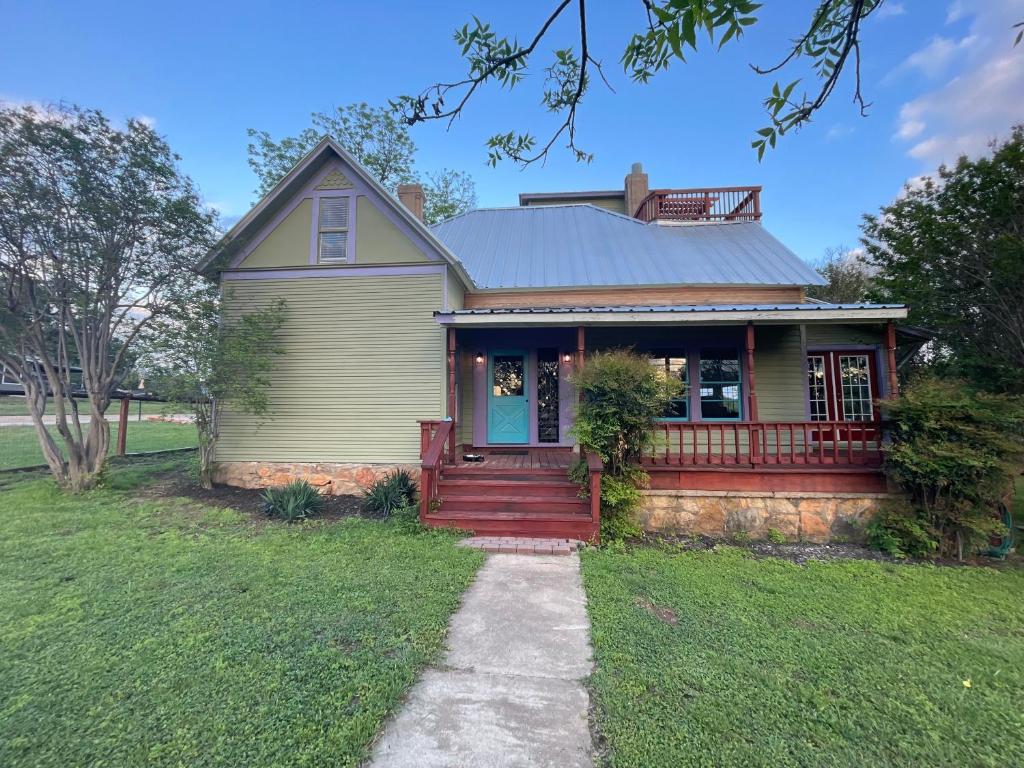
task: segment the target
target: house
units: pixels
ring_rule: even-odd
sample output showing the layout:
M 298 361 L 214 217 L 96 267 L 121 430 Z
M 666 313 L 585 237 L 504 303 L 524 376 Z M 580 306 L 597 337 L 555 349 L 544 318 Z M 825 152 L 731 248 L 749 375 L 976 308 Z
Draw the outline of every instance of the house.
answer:
M 623 191 L 523 194 L 517 207 L 474 210 L 428 228 L 422 221 L 423 189 L 404 184 L 393 198 L 338 145 L 326 138 L 227 234 L 204 265 L 220 274 L 228 316 L 283 298 L 289 303 L 281 356 L 273 376 L 269 419 L 227 410 L 216 450 L 218 480 L 255 488 L 303 476 L 328 493 L 356 493 L 385 471 L 402 466 L 421 472 L 423 522 L 493 533 L 595 537 L 599 513 L 595 499 L 582 499 L 566 473 L 575 456 L 570 431 L 577 400 L 571 373 L 594 350 L 629 346 L 683 384 L 683 392 L 662 419 L 646 466 L 652 477 L 641 522 L 649 528 L 709 533 L 778 531 L 812 540 L 847 534 L 884 499 L 877 400 L 896 392 L 897 326 L 907 313 L 905 305 L 832 305 L 806 299 L 805 287 L 821 278 L 763 226 L 759 187 L 651 190 L 639 164 L 626 176 Z

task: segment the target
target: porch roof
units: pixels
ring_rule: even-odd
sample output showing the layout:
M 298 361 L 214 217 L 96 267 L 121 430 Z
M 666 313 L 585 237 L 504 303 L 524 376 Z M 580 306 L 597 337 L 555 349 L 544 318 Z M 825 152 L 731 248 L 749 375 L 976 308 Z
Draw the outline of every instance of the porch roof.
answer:
M 480 327 L 538 325 L 654 324 L 732 324 L 752 322 L 769 323 L 865 322 L 904 319 L 907 315 L 907 306 L 902 304 L 832 304 L 816 303 L 625 306 L 486 308 L 434 312 L 437 323 L 447 326 L 475 326 Z

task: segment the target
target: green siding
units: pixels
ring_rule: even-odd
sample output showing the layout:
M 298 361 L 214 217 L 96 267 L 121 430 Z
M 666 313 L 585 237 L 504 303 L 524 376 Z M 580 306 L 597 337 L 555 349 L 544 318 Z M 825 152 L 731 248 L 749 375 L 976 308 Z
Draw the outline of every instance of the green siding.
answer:
M 366 196 L 358 196 L 357 208 L 355 264 L 389 264 L 423 262 L 431 261 L 426 255 L 409 240 L 387 216 L 383 213 Z
M 839 345 L 848 344 L 878 345 L 883 342 L 884 332 L 881 326 L 873 325 L 851 325 L 831 324 L 827 325 L 809 324 L 806 326 L 807 332 L 807 342 L 809 346 L 835 344 Z
M 442 303 L 442 275 L 398 276 L 232 281 L 227 315 L 261 306 L 279 297 L 288 301 L 288 314 L 282 337 L 286 353 L 277 360 L 272 376 L 270 417 L 264 420 L 228 410 L 223 419 L 217 453 L 218 461 L 415 463 L 419 454 L 418 419 L 440 418 L 444 411 L 445 367 L 444 334 L 431 315 Z
M 757 326 L 755 330 L 755 384 L 758 401 L 759 419 L 763 421 L 803 421 L 805 417 L 805 362 L 802 354 L 799 326 Z
M 312 200 L 304 200 L 245 258 L 240 267 L 305 266 L 309 264 L 312 215 Z
M 589 204 L 601 208 L 625 215 L 625 203 L 624 196 L 619 196 L 604 198 L 582 199 L 574 197 L 560 198 L 546 198 L 542 200 L 535 200 L 530 202 L 528 206 L 542 206 L 576 204 Z

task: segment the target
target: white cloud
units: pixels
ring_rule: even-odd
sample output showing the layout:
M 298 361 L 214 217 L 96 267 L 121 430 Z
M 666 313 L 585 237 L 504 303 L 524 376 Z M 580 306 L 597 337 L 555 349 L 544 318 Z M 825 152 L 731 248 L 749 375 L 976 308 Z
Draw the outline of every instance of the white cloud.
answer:
M 837 123 L 829 128 L 826 133 L 825 136 L 826 141 L 833 141 L 844 137 L 854 133 L 855 129 L 852 127 L 841 123 Z
M 154 129 L 157 123 L 156 118 L 143 114 L 141 114 L 135 117 L 135 119 L 144 125 L 150 128 L 150 129 Z
M 927 45 L 907 57 L 896 70 L 917 70 L 929 77 L 934 78 L 943 74 L 958 56 L 968 50 L 977 43 L 977 37 L 973 35 L 968 35 L 958 41 L 953 39 L 939 36 L 933 37 Z
M 950 5 L 947 11 L 946 24 L 951 24 L 965 17 L 966 13 L 962 0 L 955 0 Z
M 906 11 L 905 7 L 902 3 L 890 1 L 884 3 L 877 11 L 878 18 L 889 18 L 904 15 Z
M 1011 25 L 1024 17 L 1024 0 L 963 0 L 950 9 L 950 16 L 970 19 L 970 33 L 947 56 L 947 60 L 958 51 L 963 51 L 965 60 L 962 72 L 942 85 L 904 104 L 900 111 L 894 139 L 912 143 L 907 148 L 907 155 L 921 161 L 930 169 L 940 164 L 953 162 L 959 155 L 978 156 L 986 151 L 990 142 L 1007 135 L 1012 124 L 1024 120 L 1024 62 L 1021 51 L 1012 48 Z M 913 65 L 925 72 L 930 65 L 939 66 L 943 53 L 937 53 L 928 64 L 924 55 Z M 946 38 L 936 38 L 927 46 L 938 52 L 935 42 Z M 970 40 L 970 45 L 963 45 L 964 40 Z

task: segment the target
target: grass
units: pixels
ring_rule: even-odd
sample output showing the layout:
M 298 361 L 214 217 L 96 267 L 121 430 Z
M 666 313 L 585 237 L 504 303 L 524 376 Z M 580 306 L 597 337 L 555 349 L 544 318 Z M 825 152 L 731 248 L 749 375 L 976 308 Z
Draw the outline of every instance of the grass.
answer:
M 179 404 L 148 401 L 137 401 L 131 403 L 130 412 L 130 418 L 138 418 L 140 406 L 143 415 L 158 415 L 168 413 L 186 413 L 190 411 L 187 406 Z M 29 416 L 24 397 L 12 395 L 0 395 L 0 416 Z M 108 418 L 115 418 L 119 407 L 119 401 L 114 401 L 108 413 Z M 54 414 L 52 398 L 48 398 L 44 413 L 50 415 Z M 83 413 L 89 412 L 86 404 L 82 403 Z
M 739 550 L 729 549 L 681 553 L 650 549 L 584 552 L 583 564 L 597 665 L 592 681 L 599 730 L 606 736 L 613 766 L 910 766 L 1002 766 L 1020 763 L 1024 743 L 1024 571 L 880 564 L 858 561 L 797 565 L 778 559 L 756 560 Z
M 126 449 L 127 453 L 135 453 L 169 449 L 194 447 L 197 443 L 195 426 L 191 424 L 179 424 L 167 422 L 128 422 Z M 42 465 L 44 461 L 34 427 L 0 427 L 0 469 Z M 118 429 L 116 422 L 111 424 L 111 453 L 115 452 Z M 50 432 L 56 436 L 58 445 L 62 443 L 54 427 Z
M 382 722 L 421 669 L 439 654 L 449 617 L 482 560 L 482 554 L 457 547 L 445 533 L 422 534 L 395 524 L 358 519 L 296 525 L 250 521 L 231 510 L 201 507 L 184 500 L 146 499 L 140 491 L 154 470 L 171 466 L 150 461 L 111 469 L 106 488 L 75 497 L 62 494 L 44 479 L 14 479 L 0 493 L 0 709 L 0 766 L 357 765 Z

